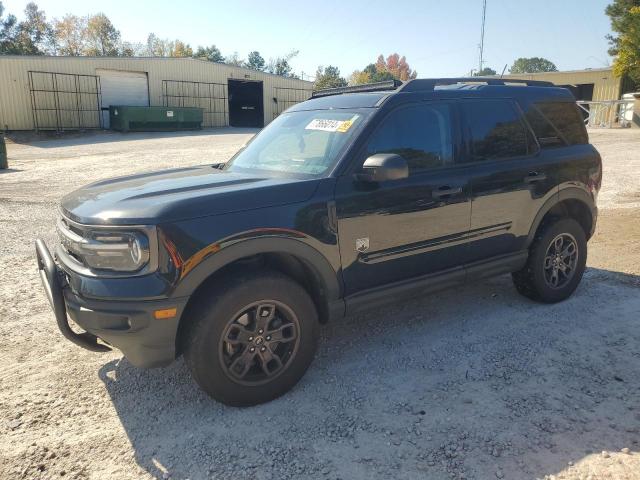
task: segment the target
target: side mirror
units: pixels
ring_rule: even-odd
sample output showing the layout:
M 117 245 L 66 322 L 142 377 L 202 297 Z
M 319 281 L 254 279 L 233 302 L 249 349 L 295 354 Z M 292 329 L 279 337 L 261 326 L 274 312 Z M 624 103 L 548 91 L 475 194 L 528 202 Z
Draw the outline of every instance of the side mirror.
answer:
M 408 165 L 405 159 L 396 154 L 384 153 L 380 153 L 371 156 L 364 162 L 361 173 L 355 174 L 358 181 L 374 183 L 392 180 L 396 180 L 403 179 L 408 177 Z

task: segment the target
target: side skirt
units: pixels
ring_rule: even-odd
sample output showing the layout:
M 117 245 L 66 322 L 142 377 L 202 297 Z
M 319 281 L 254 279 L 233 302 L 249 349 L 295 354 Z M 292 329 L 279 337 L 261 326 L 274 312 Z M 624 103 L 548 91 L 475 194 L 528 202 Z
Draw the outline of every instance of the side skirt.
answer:
M 526 263 L 528 256 L 528 249 L 504 255 L 435 273 L 425 275 L 366 290 L 349 296 L 345 298 L 346 314 L 348 315 L 404 300 L 413 298 L 417 295 L 425 295 L 470 281 L 516 271 L 522 268 Z

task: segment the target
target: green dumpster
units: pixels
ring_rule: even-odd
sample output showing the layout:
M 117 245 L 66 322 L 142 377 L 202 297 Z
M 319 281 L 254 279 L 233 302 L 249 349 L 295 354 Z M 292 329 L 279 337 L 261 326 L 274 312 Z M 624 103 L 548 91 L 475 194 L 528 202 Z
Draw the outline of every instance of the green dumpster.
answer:
M 6 146 L 3 134 L 0 134 L 0 169 L 7 169 L 8 167 L 7 153 Z
M 128 106 L 109 106 L 110 129 L 116 130 L 124 132 L 131 131 L 160 131 L 193 130 L 202 128 L 203 114 L 203 109 L 199 108 L 177 107 L 150 107 Z

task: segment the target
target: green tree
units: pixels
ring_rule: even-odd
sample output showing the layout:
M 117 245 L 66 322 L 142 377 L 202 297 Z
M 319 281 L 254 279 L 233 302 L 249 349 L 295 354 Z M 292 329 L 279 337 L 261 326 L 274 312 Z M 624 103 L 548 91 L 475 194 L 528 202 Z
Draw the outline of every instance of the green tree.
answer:
M 194 56 L 197 58 L 201 58 L 213 62 L 221 63 L 224 62 L 224 57 L 219 49 L 214 44 L 208 47 L 204 47 L 200 46 L 198 47 Z
M 87 45 L 84 52 L 85 55 L 94 56 L 118 56 L 119 52 L 120 38 L 120 32 L 114 26 L 108 17 L 103 13 L 99 13 L 89 17 L 87 21 L 86 30 L 86 41 Z
M 248 54 L 247 60 L 245 63 L 245 67 L 255 70 L 260 71 L 264 71 L 266 63 L 264 59 L 258 51 L 253 51 Z
M 293 72 L 293 68 L 291 67 L 290 62 L 293 58 L 297 56 L 299 52 L 298 50 L 293 50 L 287 54 L 283 56 L 270 59 L 266 69 L 267 72 L 277 75 L 293 78 L 299 78 Z
M 497 74 L 497 72 L 491 68 L 487 67 L 484 68 L 478 72 L 474 73 L 474 76 L 479 76 L 477 77 L 486 76 L 493 76 Z
M 606 14 L 611 18 L 611 28 L 617 35 L 608 37 L 611 47 L 608 52 L 616 57 L 614 61 L 614 74 L 621 77 L 626 76 L 634 83 L 636 88 L 640 88 L 640 0 L 613 0 L 615 1 L 606 8 Z
M 80 17 L 68 14 L 61 19 L 55 21 L 54 25 L 56 41 L 58 45 L 58 53 L 62 55 L 79 56 L 84 53 L 86 46 L 87 20 L 85 17 Z
M 531 73 L 548 72 L 553 72 L 557 71 L 556 65 L 552 62 L 544 58 L 538 57 L 524 58 L 520 58 L 516 59 L 510 69 L 510 73 L 517 74 Z
M 0 54 L 20 54 L 18 42 L 18 36 L 19 30 L 17 18 L 14 15 L 10 14 L 4 17 L 4 5 L 0 1 Z
M 25 9 L 25 20 L 19 24 L 19 38 L 22 46 L 23 54 L 40 55 L 47 53 L 55 53 L 55 38 L 53 28 L 47 20 L 45 12 L 39 9 L 35 3 L 29 2 Z
M 632 28 L 634 20 L 631 11 L 632 8 L 636 7 L 640 7 L 640 0 L 613 0 L 613 3 L 606 7 L 605 12 L 610 18 L 611 26 L 612 31 L 619 35 L 614 36 L 610 35 L 606 36 L 610 43 L 611 47 L 609 50 L 609 54 L 614 57 L 618 55 L 618 51 L 622 36 Z
M 342 87 L 347 85 L 347 82 L 344 78 L 340 76 L 340 72 L 338 68 L 330 65 L 326 67 L 319 66 L 316 72 L 316 76 L 314 84 L 314 90 L 320 90 L 329 88 Z

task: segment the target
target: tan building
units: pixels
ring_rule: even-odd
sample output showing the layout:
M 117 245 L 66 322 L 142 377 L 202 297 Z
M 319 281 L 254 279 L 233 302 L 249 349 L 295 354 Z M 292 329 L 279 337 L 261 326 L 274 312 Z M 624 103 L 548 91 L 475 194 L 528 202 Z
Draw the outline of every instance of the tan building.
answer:
M 108 109 L 110 105 L 197 107 L 204 109 L 203 127 L 234 126 L 264 126 L 293 104 L 310 98 L 313 83 L 242 68 L 190 58 L 62 57 L 40 56 L 0 56 L 0 130 L 64 130 L 105 128 L 109 126 Z
M 505 74 L 503 78 L 517 78 L 535 80 L 549 81 L 559 86 L 563 86 L 569 88 L 573 93 L 577 100 L 592 101 L 600 101 L 619 100 L 624 92 L 623 87 L 623 79 L 614 76 L 612 68 L 591 69 L 570 71 L 536 73 L 534 74 Z

